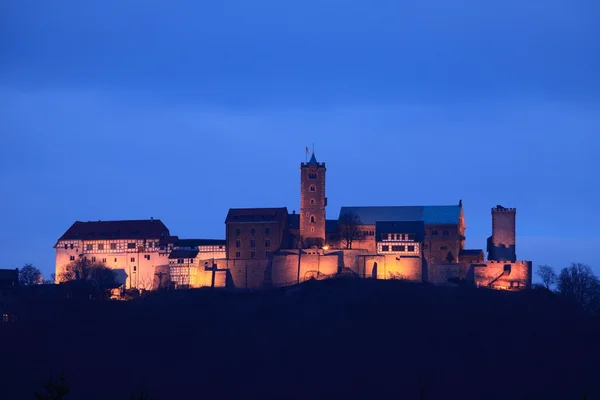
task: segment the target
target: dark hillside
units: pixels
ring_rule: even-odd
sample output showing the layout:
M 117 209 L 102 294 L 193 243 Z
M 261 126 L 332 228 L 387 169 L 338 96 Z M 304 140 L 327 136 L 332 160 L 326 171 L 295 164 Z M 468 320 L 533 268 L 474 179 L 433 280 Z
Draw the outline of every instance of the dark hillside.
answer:
M 35 304 L 36 317 L 23 318 L 19 324 L 1 327 L 0 399 L 31 399 L 44 380 L 64 369 L 73 391 L 66 399 L 127 399 L 143 385 L 151 399 L 256 398 L 306 399 L 327 397 L 405 399 L 584 399 L 599 398 L 600 331 L 596 323 L 564 303 L 557 297 L 545 291 L 510 293 L 462 288 L 441 288 L 401 282 L 343 279 L 310 282 L 295 288 L 270 292 L 237 294 L 204 290 L 171 292 L 129 302 Z

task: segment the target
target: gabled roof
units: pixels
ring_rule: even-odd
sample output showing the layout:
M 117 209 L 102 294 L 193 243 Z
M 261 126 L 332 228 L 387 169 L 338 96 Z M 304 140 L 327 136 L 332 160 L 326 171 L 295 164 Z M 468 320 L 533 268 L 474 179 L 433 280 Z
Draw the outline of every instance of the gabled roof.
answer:
M 192 258 L 195 258 L 198 254 L 198 250 L 173 250 L 169 255 L 169 259 Z
M 185 247 L 206 246 L 226 246 L 226 240 L 222 239 L 180 239 L 174 243 L 174 247 Z
M 459 205 L 448 205 L 444 206 L 376 206 L 354 207 L 342 207 L 340 211 L 340 218 L 347 213 L 352 213 L 357 214 L 363 225 L 374 225 L 378 222 L 421 221 L 426 225 L 453 225 L 459 223 L 461 209 Z
M 227 216 L 225 223 L 255 222 L 257 223 L 264 222 L 273 222 L 280 221 L 289 214 L 286 207 L 282 207 L 280 208 L 250 208 L 230 209 Z
M 376 240 L 381 240 L 381 234 L 388 234 L 392 233 L 405 234 L 415 234 L 415 241 L 420 242 L 424 240 L 425 233 L 424 228 L 424 221 L 378 221 L 376 224 Z
M 169 235 L 169 231 L 165 225 L 159 220 L 151 219 L 149 220 L 131 220 L 109 221 L 93 221 L 85 222 L 77 221 L 61 236 L 59 240 L 84 240 L 137 239 L 158 239 Z

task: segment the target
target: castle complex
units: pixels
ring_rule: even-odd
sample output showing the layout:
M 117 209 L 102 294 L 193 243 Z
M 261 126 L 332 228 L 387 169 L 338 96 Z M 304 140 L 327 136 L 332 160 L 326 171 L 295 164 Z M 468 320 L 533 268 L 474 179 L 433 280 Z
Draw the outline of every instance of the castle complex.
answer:
M 224 287 L 232 289 L 256 289 L 292 285 L 308 279 L 325 279 L 342 274 L 374 279 L 399 279 L 443 285 L 467 284 L 503 290 L 519 290 L 531 287 L 533 264 L 529 261 L 518 261 L 516 255 L 516 209 L 499 206 L 492 209 L 492 233 L 487 242 L 487 261 L 483 249 L 465 249 L 466 229 L 462 200 L 455 205 L 427 206 L 342 206 L 337 219 L 326 219 L 326 163 L 319 163 L 313 153 L 309 161 L 300 164 L 300 211 L 289 214 L 287 207 L 230 209 L 225 220 L 225 240 L 211 239 L 181 239 L 172 235 L 160 220 L 75 222 L 59 239 L 56 245 L 56 276 L 58 281 L 73 262 L 82 258 L 104 264 L 115 271 L 117 278 L 123 287 L 149 290 L 167 286 L 179 288 L 200 287 Z

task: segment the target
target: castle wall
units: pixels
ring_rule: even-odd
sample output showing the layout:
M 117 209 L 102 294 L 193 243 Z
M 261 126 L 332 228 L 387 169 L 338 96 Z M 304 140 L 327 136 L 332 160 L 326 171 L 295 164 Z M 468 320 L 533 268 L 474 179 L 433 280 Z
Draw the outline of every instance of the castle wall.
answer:
M 531 287 L 532 281 L 532 261 L 526 261 L 507 262 L 499 261 L 487 261 L 486 264 L 474 265 L 474 280 L 476 285 L 480 287 L 490 287 L 496 289 L 515 290 L 519 290 Z
M 431 283 L 438 284 L 445 284 L 449 283 L 451 279 L 458 279 L 462 276 L 466 275 L 466 272 L 464 270 L 464 264 L 457 264 L 456 263 L 452 264 L 428 265 L 428 277 L 427 281 Z
M 362 272 L 361 277 L 380 279 L 405 279 L 411 281 L 420 282 L 423 278 L 423 271 L 422 258 L 414 257 L 397 258 L 397 255 L 392 254 L 390 255 L 358 255 L 359 270 Z

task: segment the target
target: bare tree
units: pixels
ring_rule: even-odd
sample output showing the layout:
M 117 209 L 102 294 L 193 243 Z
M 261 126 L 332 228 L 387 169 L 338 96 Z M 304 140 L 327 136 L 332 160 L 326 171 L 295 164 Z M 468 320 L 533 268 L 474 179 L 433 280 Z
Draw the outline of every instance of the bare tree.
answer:
M 114 271 L 107 267 L 104 263 L 100 262 L 91 261 L 85 258 L 80 258 L 67 265 L 65 271 L 60 276 L 60 282 L 73 281 L 90 281 L 100 286 L 110 286 L 116 284 L 116 279 Z
M 43 279 L 42 275 L 39 269 L 38 269 L 31 264 L 25 264 L 19 271 L 19 284 L 26 286 L 31 286 L 36 285 L 42 283 Z
M 557 276 L 555 272 L 551 266 L 547 265 L 540 265 L 537 270 L 537 274 L 540 278 L 546 289 L 550 290 L 553 285 L 557 283 Z
M 574 263 L 570 266 L 562 269 L 558 277 L 557 284 L 558 292 L 566 298 L 581 306 L 584 310 L 594 312 L 600 311 L 600 280 L 593 273 L 589 266 L 579 263 Z
M 341 239 L 343 240 L 344 244 L 347 249 L 352 249 L 353 241 L 360 239 L 361 235 L 360 227 L 362 223 L 358 215 L 352 212 L 347 212 L 340 217 L 339 222 L 339 228 Z

